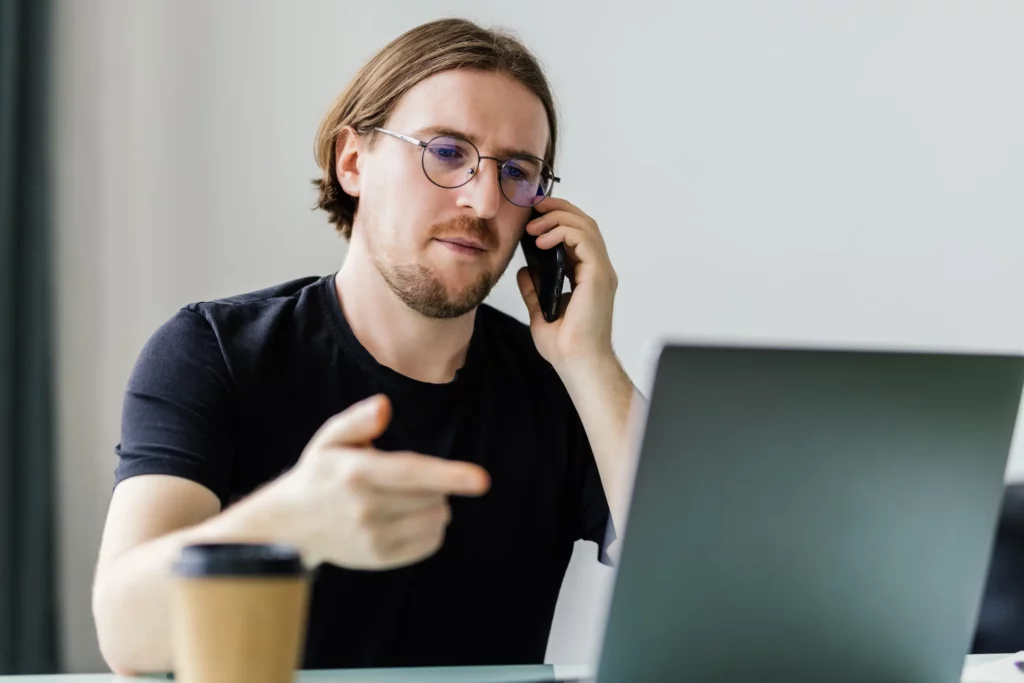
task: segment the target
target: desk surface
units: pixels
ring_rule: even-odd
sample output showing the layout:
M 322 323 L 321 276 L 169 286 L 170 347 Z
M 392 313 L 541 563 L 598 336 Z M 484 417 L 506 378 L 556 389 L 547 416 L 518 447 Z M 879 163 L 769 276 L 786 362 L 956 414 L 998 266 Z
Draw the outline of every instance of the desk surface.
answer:
M 545 680 L 552 681 L 562 678 L 585 677 L 590 671 L 589 667 L 565 665 L 540 665 L 536 666 L 435 668 L 419 669 L 392 669 L 309 671 L 299 672 L 296 683 L 522 683 Z M 56 675 L 9 677 L 0 675 L 0 681 L 16 681 L 20 683 L 115 683 L 146 682 L 151 683 L 155 680 L 167 680 L 165 676 L 129 678 L 106 674 L 64 674 Z M 966 666 L 983 663 L 1006 655 L 972 655 L 967 658 Z
M 587 676 L 591 668 L 583 666 L 555 665 L 531 666 L 432 668 L 380 669 L 302 671 L 296 678 L 297 683 L 521 683 Z M 168 680 L 166 676 L 150 676 L 135 678 L 117 676 L 109 674 L 71 674 L 28 676 L 0 676 L 0 680 L 21 683 L 150 683 Z

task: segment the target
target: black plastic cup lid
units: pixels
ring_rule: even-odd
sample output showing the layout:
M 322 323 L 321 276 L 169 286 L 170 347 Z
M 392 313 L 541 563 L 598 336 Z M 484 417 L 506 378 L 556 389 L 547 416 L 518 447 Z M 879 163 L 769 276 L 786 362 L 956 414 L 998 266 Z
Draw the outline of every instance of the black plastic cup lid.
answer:
M 172 569 L 177 576 L 190 577 L 231 576 L 298 576 L 304 573 L 305 569 L 298 552 L 289 546 L 273 544 L 229 543 L 192 544 L 183 548 L 179 559 Z

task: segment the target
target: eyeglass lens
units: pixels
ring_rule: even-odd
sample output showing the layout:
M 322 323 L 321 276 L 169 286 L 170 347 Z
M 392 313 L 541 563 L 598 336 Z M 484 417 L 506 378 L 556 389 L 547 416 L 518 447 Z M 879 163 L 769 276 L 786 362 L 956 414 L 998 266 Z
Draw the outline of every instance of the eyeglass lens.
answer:
M 423 151 L 423 170 L 433 183 L 445 188 L 457 188 L 469 182 L 479 167 L 480 159 L 477 149 L 466 140 L 456 137 L 441 136 L 430 141 Z M 553 177 L 547 165 L 542 160 L 531 157 L 513 157 L 500 166 L 500 185 L 502 193 L 511 203 L 530 208 L 543 200 L 550 191 Z

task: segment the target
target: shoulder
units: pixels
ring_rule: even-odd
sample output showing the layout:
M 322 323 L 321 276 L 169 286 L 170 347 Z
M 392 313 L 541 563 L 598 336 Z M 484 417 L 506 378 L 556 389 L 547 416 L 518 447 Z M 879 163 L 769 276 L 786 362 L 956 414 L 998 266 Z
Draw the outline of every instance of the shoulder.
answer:
M 256 291 L 205 301 L 191 303 L 182 307 L 156 329 L 144 344 L 136 364 L 136 373 L 158 370 L 174 373 L 195 370 L 200 366 L 217 369 L 222 376 L 235 365 L 228 359 L 248 350 L 255 352 L 262 348 L 282 330 L 288 330 L 287 337 L 294 338 L 301 336 L 295 329 L 309 327 L 302 322 L 311 319 L 324 320 L 323 277 L 307 277 Z
M 311 315 L 322 316 L 325 312 L 323 292 L 327 278 L 322 276 L 310 276 L 245 293 L 188 304 L 182 310 L 203 316 L 213 328 L 232 328 L 242 325 L 252 330 L 254 323 L 270 323 L 278 319 L 286 319 Z

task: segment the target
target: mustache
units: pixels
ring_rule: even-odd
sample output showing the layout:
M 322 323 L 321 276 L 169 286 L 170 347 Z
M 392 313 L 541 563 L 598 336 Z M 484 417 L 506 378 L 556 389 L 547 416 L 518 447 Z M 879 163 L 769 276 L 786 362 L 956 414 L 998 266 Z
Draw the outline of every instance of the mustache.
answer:
M 446 238 L 461 237 L 473 239 L 480 242 L 488 249 L 494 249 L 499 245 L 497 236 L 484 220 L 467 216 L 461 216 L 451 220 L 435 224 L 431 227 L 429 233 L 431 238 Z

